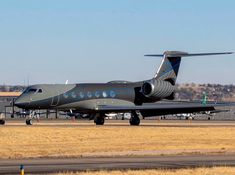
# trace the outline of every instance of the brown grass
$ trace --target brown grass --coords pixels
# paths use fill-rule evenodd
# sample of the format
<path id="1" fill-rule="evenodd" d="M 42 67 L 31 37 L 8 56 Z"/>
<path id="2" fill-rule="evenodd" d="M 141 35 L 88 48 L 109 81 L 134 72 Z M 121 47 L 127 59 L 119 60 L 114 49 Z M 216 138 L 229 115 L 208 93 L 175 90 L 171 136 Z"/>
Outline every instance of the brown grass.
<path id="1" fill-rule="evenodd" d="M 3 97 L 17 97 L 21 95 L 23 93 L 21 92 L 0 92 L 0 96 Z"/>
<path id="2" fill-rule="evenodd" d="M 145 155 L 162 154 L 173 154 L 190 153 L 231 152 L 235 152 L 235 127 L 214 127 L 202 128 L 198 127 L 192 128 L 166 127 L 114 127 L 98 127 L 94 126 L 86 127 L 40 127 L 14 126 L 9 127 L 0 127 L 0 158 L 14 158 L 37 157 L 48 157 L 59 156 L 63 157 L 74 156 L 99 156 L 103 155 L 107 156 L 120 155 L 132 155 L 141 154 Z"/>
<path id="3" fill-rule="evenodd" d="M 203 168 L 187 169 L 169 170 L 137 170 L 119 171 L 104 171 L 88 172 L 70 173 L 60 173 L 56 175 L 235 175 L 235 168 L 233 167 L 215 167 L 213 168 Z"/>

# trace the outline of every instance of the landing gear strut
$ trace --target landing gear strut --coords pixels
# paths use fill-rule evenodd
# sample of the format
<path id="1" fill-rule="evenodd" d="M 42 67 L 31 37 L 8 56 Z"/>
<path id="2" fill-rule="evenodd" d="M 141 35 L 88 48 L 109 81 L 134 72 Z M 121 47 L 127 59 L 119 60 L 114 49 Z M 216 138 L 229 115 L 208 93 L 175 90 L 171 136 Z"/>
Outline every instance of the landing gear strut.
<path id="1" fill-rule="evenodd" d="M 132 112 L 132 115 L 129 121 L 130 125 L 134 126 L 138 126 L 140 123 L 140 119 L 137 113 L 136 112 Z"/>
<path id="2" fill-rule="evenodd" d="M 26 119 L 25 123 L 26 121 L 26 125 L 33 125 L 33 120 L 31 119 L 35 118 L 36 114 L 36 112 L 34 111 L 30 111 L 29 117 L 27 118 Z"/>
<path id="3" fill-rule="evenodd" d="M 105 121 L 105 116 L 102 114 L 96 114 L 94 119 L 94 123 L 97 125 L 103 125 Z"/>

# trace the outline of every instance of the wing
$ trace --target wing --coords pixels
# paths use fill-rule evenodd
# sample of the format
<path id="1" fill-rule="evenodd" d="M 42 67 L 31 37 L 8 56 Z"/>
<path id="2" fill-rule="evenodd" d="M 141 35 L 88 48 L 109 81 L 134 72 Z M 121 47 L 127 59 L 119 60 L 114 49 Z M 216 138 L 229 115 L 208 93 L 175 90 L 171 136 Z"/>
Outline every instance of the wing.
<path id="1" fill-rule="evenodd" d="M 206 111 L 214 111 L 216 110 L 215 107 L 224 106 L 229 106 L 229 105 L 224 103 L 222 104 L 206 104 L 206 105 L 199 103 L 156 103 L 152 104 L 145 104 L 141 106 L 132 105 L 126 106 L 118 106 L 106 105 L 98 106 L 95 110 L 97 111 L 109 113 L 107 112 L 125 112 L 138 111 L 145 117 L 155 116 L 172 114 L 189 113 L 201 112 Z"/>
<path id="2" fill-rule="evenodd" d="M 213 110 L 212 112 L 211 110 L 209 114 L 212 114 L 224 112 L 229 112 L 231 110 Z"/>

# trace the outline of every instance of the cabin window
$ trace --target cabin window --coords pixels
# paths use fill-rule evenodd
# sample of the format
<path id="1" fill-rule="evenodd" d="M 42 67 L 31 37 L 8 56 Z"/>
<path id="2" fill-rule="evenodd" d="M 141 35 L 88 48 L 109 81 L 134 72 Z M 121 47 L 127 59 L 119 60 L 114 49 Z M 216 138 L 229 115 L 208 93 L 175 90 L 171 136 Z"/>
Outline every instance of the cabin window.
<path id="1" fill-rule="evenodd" d="M 79 95 L 81 98 L 85 98 L 83 97 L 85 96 L 83 92 L 80 92 Z"/>
<path id="2" fill-rule="evenodd" d="M 110 95 L 113 99 L 116 95 L 117 94 L 113 91 L 110 91 Z"/>
<path id="3" fill-rule="evenodd" d="M 75 92 L 72 92 L 71 94 L 72 98 L 76 98 L 76 96 Z"/>
<path id="4" fill-rule="evenodd" d="M 92 93 L 88 91 L 87 94 L 88 98 L 91 98 L 92 97 Z"/>
<path id="5" fill-rule="evenodd" d="M 98 99 L 100 96 L 100 92 L 98 91 L 97 92 L 96 90 L 95 95 Z"/>
<path id="6" fill-rule="evenodd" d="M 42 89 L 40 89 L 39 88 L 38 93 L 42 93 Z"/>
<path id="7" fill-rule="evenodd" d="M 102 96 L 103 94 L 104 99 L 105 98 L 108 96 L 106 92 L 107 91 L 103 91 Z"/>
<path id="8" fill-rule="evenodd" d="M 66 98 L 68 98 L 68 94 L 66 93 L 63 94 L 64 98 L 68 99 Z"/>

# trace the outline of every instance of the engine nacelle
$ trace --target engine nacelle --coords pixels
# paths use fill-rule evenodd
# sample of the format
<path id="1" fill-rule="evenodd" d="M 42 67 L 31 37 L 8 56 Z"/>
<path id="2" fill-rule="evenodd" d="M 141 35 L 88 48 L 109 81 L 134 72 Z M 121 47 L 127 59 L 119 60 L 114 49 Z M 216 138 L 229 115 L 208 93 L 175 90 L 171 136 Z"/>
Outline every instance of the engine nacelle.
<path id="1" fill-rule="evenodd" d="M 145 97 L 156 99 L 173 99 L 174 92 L 175 88 L 170 82 L 161 80 L 152 79 L 152 80 L 147 81 L 143 83 L 142 88 L 142 93 L 143 93 Z"/>

